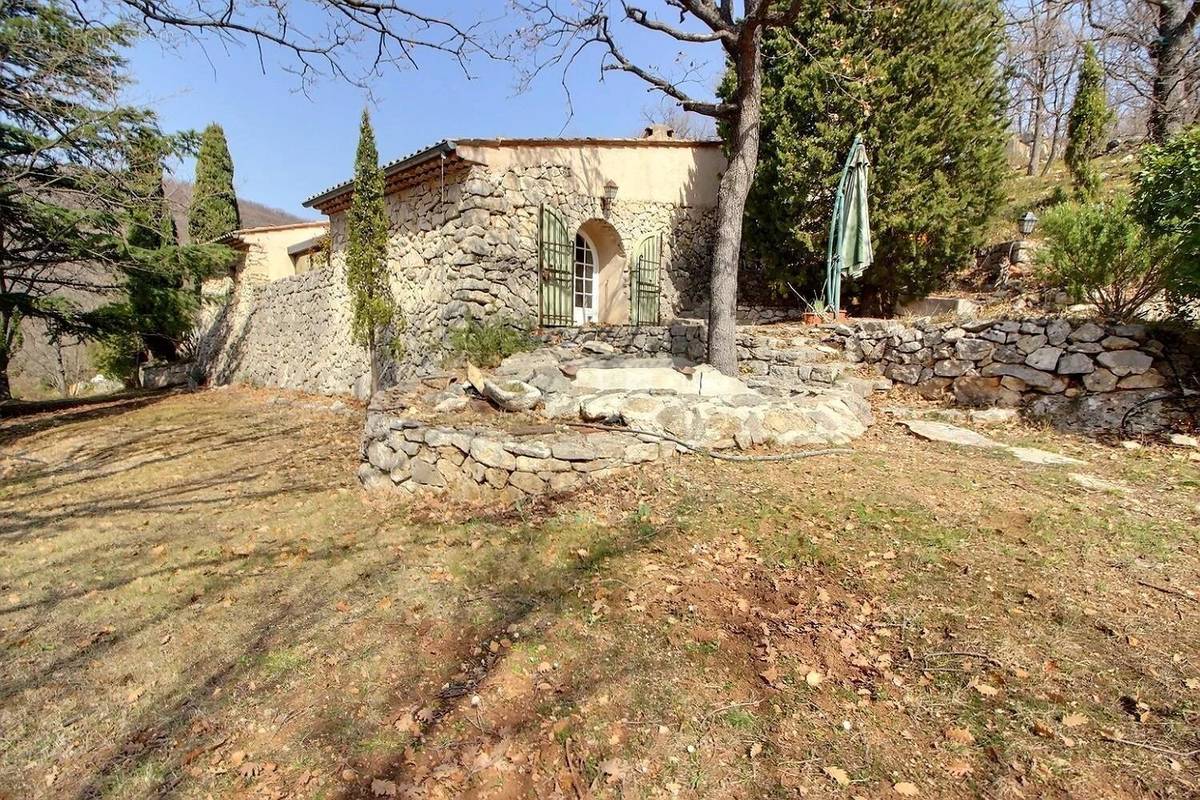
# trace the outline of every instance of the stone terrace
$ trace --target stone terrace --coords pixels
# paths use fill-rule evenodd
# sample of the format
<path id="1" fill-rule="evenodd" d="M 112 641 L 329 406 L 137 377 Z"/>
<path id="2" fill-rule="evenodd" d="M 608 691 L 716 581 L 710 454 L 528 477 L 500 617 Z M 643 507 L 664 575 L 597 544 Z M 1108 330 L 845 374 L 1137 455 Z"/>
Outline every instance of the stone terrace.
<path id="1" fill-rule="evenodd" d="M 678 325 L 655 329 L 602 329 L 558 332 L 555 344 L 508 358 L 489 376 L 470 370 L 466 381 L 455 375 L 413 382 L 376 395 L 371 404 L 363 441 L 359 479 L 370 488 L 396 487 L 409 491 L 448 488 L 460 492 L 496 491 L 512 500 L 523 495 L 565 490 L 625 467 L 696 451 L 847 444 L 874 421 L 865 398 L 877 383 L 842 376 L 834 362 L 809 363 L 806 359 L 831 357 L 828 349 L 803 348 L 791 340 L 780 340 L 777 348 L 758 341 L 746 349 L 753 365 L 742 380 L 725 376 L 706 365 L 696 365 L 686 355 L 698 340 L 697 325 Z M 817 378 L 818 384 L 797 379 L 800 372 Z M 613 339 L 633 354 L 616 349 Z"/>

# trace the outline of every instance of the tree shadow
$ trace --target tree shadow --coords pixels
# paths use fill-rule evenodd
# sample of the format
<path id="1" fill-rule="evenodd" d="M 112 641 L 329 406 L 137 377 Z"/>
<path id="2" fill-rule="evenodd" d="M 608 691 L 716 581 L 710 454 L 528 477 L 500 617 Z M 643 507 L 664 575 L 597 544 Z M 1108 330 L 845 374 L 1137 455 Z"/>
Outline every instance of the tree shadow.
<path id="1" fill-rule="evenodd" d="M 159 403 L 166 399 L 185 393 L 184 389 L 167 389 L 128 398 L 115 397 L 99 400 L 94 404 L 83 406 L 75 406 L 62 410 L 50 410 L 19 416 L 6 415 L 0 422 L 0 446 L 10 445 L 28 436 L 69 425 L 116 417 Z"/>
<path id="2" fill-rule="evenodd" d="M 296 425 L 280 428 L 257 428 L 230 433 L 201 428 L 141 429 L 122 436 L 112 435 L 107 443 L 81 451 L 56 464 L 30 469 L 5 482 L 11 487 L 19 487 L 5 498 L 14 504 L 36 500 L 43 494 L 42 482 L 51 478 L 57 491 L 79 491 L 86 486 L 117 477 L 132 470 L 158 466 L 203 454 L 205 462 L 213 463 L 225 453 L 252 451 L 255 445 L 283 437 L 296 437 L 304 433 L 304 427 Z M 47 524 L 69 518 L 78 520 L 99 519 L 119 511 L 163 511 L 228 502 L 228 495 L 195 496 L 206 491 L 212 492 L 232 484 L 248 484 L 280 468 L 278 454 L 267 453 L 262 457 L 232 470 L 149 488 L 137 485 L 38 510 L 28 506 L 10 510 L 0 522 L 0 541 L 15 542 L 32 535 L 47 536 Z M 283 492 L 321 491 L 328 486 L 312 482 L 267 491 L 239 493 L 241 500 L 261 499 Z M 142 458 L 139 453 L 158 450 L 160 454 Z"/>
<path id="3" fill-rule="evenodd" d="M 485 626 L 474 627 L 458 647 L 444 654 L 433 668 L 441 673 L 435 683 L 443 688 L 430 695 L 414 694 L 396 686 L 400 706 L 416 706 L 425 710 L 425 718 L 419 721 L 420 729 L 411 747 L 378 755 L 369 771 L 370 776 L 395 783 L 400 791 L 414 788 L 422 779 L 422 762 L 431 757 L 443 763 L 476 746 L 479 740 L 496 741 L 500 735 L 495 731 L 474 733 L 451 743 L 439 742 L 434 751 L 426 750 L 451 718 L 471 704 L 469 699 L 500 671 L 515 652 L 509 647 L 493 652 L 487 644 L 505 639 L 512 631 L 580 605 L 580 589 L 593 575 L 659 546 L 663 539 L 677 533 L 676 528 L 648 525 L 630 520 L 609 532 L 617 534 L 617 541 L 600 544 L 584 556 L 547 568 L 541 558 L 546 543 L 529 534 L 535 520 L 548 521 L 566 498 L 561 496 L 555 500 L 543 500 L 522 511 L 502 510 L 474 517 L 474 521 L 496 529 L 513 531 L 515 522 L 522 521 L 504 548 L 505 556 L 479 570 L 451 602 L 468 602 L 482 595 L 497 613 Z M 612 649 L 588 652 L 572 663 L 566 686 L 551 695 L 558 705 L 577 706 L 628 674 L 628 666 L 611 675 L 611 663 L 618 661 Z M 505 737 L 545 738 L 538 730 L 546 718 L 529 706 L 520 715 L 507 717 L 503 732 Z M 365 800 L 377 796 L 370 781 L 345 787 L 332 796 L 341 800 Z M 522 572 L 525 565 L 534 576 L 533 583 L 515 584 L 507 579 Z M 606 673 L 607 683 L 595 679 Z"/>

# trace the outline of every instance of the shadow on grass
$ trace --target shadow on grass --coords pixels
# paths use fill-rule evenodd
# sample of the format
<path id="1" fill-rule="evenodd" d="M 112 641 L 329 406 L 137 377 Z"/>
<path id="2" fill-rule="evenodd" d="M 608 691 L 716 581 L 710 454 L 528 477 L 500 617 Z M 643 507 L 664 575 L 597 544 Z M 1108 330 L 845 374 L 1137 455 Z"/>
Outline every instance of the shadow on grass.
<path id="1" fill-rule="evenodd" d="M 71 405 L 61 410 L 50 408 L 26 415 L 18 416 L 12 413 L 0 414 L 0 446 L 9 445 L 27 436 L 67 425 L 116 417 L 160 402 L 166 399 L 183 394 L 185 390 L 165 390 L 126 398 L 119 397 L 98 399 L 87 405 Z"/>
<path id="2" fill-rule="evenodd" d="M 625 523 L 592 540 L 585 557 L 570 553 L 547 568 L 543 558 L 546 547 L 566 546 L 553 540 L 555 526 L 570 527 L 575 523 L 551 512 L 566 499 L 561 497 L 518 510 L 503 510 L 474 519 L 509 536 L 489 564 L 479 559 L 471 565 L 479 568 L 463 588 L 463 597 L 448 599 L 463 603 L 484 595 L 496 615 L 486 625 L 475 627 L 456 650 L 445 653 L 434 667 L 442 673 L 437 683 L 443 687 L 434 696 L 411 695 L 396 687 L 405 704 L 427 709 L 427 718 L 420 723 L 421 731 L 411 747 L 378 754 L 367 767 L 372 777 L 394 782 L 401 788 L 413 786 L 422 779 L 418 765 L 427 755 L 445 764 L 472 746 L 471 737 L 457 739 L 450 748 L 439 743 L 434 751 L 425 751 L 447 722 L 518 651 L 508 647 L 492 653 L 486 645 L 508 637 L 512 631 L 532 622 L 586 609 L 581 590 L 590 577 L 655 548 L 665 538 L 678 533 L 675 527 L 652 526 L 631 516 Z M 571 663 L 569 675 L 559 676 L 567 685 L 543 699 L 558 706 L 576 707 L 588 697 L 632 677 L 627 652 L 590 651 Z M 535 740 L 545 737 L 539 729 L 546 719 L 532 704 L 519 716 L 505 719 L 504 737 Z M 345 788 L 334 797 L 344 800 L 375 797 L 370 782 Z M 490 743 L 499 739 L 495 731 L 489 733 L 480 728 L 479 735 Z M 532 574 L 532 583 L 520 583 L 513 576 Z M 625 664 L 614 672 L 612 664 Z"/>
<path id="3" fill-rule="evenodd" d="M 126 781 L 138 780 L 138 794 L 172 796 L 188 783 L 189 764 L 228 737 L 240 736 L 230 718 L 246 681 L 265 682 L 259 669 L 273 652 L 303 653 L 309 647 L 339 643 L 352 621 L 334 613 L 335 602 L 352 595 L 373 609 L 380 577 L 416 584 L 421 597 L 432 595 L 439 611 L 430 618 L 453 634 L 437 644 L 407 621 L 401 608 L 372 622 L 411 638 L 417 656 L 388 691 L 388 703 L 430 709 L 416 752 L 439 734 L 463 702 L 514 655 L 510 650 L 474 655 L 475 647 L 504 637 L 511 628 L 553 621 L 586 608 L 580 592 L 594 575 L 657 545 L 675 529 L 650 525 L 635 515 L 611 528 L 566 515 L 575 504 L 565 497 L 479 516 L 465 523 L 504 543 L 478 551 L 437 543 L 444 527 L 433 523 L 413 527 L 400 515 L 390 518 L 354 502 L 332 527 L 307 529 L 328 540 L 352 531 L 367 543 L 378 536 L 380 526 L 403 526 L 403 541 L 419 541 L 432 549 L 369 547 L 349 552 L 329 543 L 294 572 L 274 573 L 296 539 L 269 540 L 246 558 L 224 552 L 229 528 L 208 530 L 205 548 L 180 561 L 147 564 L 149 545 L 160 542 L 178 553 L 204 517 L 226 503 L 245 503 L 257 515 L 269 515 L 277 500 L 298 500 L 340 485 L 333 465 L 308 474 L 318 443 L 302 423 L 251 412 L 219 424 L 199 405 L 185 421 L 155 416 L 105 431 L 103 441 L 87 442 L 60 467 L 33 470 L 3 488 L 12 514 L 0 520 L 0 543 L 84 533 L 60 558 L 30 557 L 21 576 L 6 571 L 6 580 L 48 587 L 37 597 L 5 608 L 0 617 L 21 622 L 16 639 L 32 630 L 53 631 L 57 647 L 41 652 L 10 649 L 0 701 L 31 716 L 44 697 L 59 707 L 101 710 L 81 735 L 94 737 L 99 718 L 103 744 L 65 767 L 53 796 L 95 797 L 121 794 Z M 161 633 L 188 631 L 198 614 L 218 611 L 221 596 L 233 596 L 253 617 L 239 617 L 219 639 L 205 632 L 180 656 L 185 670 L 153 687 L 155 702 L 136 704 L 128 717 L 88 698 L 87 692 L 124 692 L 108 675 L 125 669 L 137 681 L 137 663 L 152 659 Z M 287 741 L 330 744 L 332 751 L 379 737 L 378 725 L 348 714 L 351 704 L 334 701 L 329 715 L 308 708 L 288 722 Z M 161 580 L 179 574 L 179 592 L 112 612 L 95 624 L 70 616 L 90 592 L 118 600 L 111 594 L 144 579 Z M 615 654 L 598 650 L 576 659 L 553 703 L 576 704 L 630 667 Z M 373 774 L 408 783 L 418 779 L 397 748 L 385 743 L 372 751 Z M 431 566 L 448 552 L 456 548 L 466 576 L 452 585 L 429 580 Z M 533 707 L 511 725 L 532 737 L 544 719 Z M 138 511 L 180 518 L 151 533 L 136 526 L 147 521 Z M 88 536 L 88 527 L 125 512 L 113 533 Z M 357 660 L 378 636 L 364 633 L 365 643 L 346 640 L 345 649 Z M 323 691 L 324 685 L 317 673 L 296 689 L 301 696 Z M 583 536 L 589 544 L 584 558 L 564 542 Z M 343 796 L 368 796 L 369 787 L 353 786 Z M 185 467 L 168 474 L 162 467 L 175 459 Z M 91 417 L 92 421 L 120 420 L 120 413 Z"/>

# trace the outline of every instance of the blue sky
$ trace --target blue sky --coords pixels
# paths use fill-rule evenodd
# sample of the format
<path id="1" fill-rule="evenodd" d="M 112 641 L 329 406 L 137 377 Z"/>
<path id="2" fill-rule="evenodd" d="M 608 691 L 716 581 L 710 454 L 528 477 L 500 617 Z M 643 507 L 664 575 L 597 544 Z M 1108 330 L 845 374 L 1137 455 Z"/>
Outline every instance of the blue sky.
<path id="1" fill-rule="evenodd" d="M 369 99 L 362 89 L 328 77 L 306 88 L 284 68 L 291 62 L 285 53 L 267 51 L 265 74 L 254 46 L 232 46 L 213 39 L 196 42 L 146 38 L 128 54 L 134 83 L 127 99 L 156 109 L 165 130 L 198 129 L 215 120 L 225 128 L 235 166 L 235 183 L 240 196 L 308 217 L 317 215 L 301 205 L 303 199 L 350 176 L 360 112 Z M 560 71 L 546 72 L 525 92 L 517 93 L 517 70 L 511 65 L 478 58 L 471 63 L 474 79 L 468 79 L 456 63 L 444 56 L 428 52 L 419 58 L 419 69 L 389 69 L 371 85 L 374 101 L 370 106 L 382 161 L 387 161 L 444 138 L 502 136 L 631 136 L 645 123 L 644 111 L 663 105 L 636 77 L 610 72 L 598 82 L 598 50 L 577 62 L 568 77 L 575 114 L 569 119 Z M 629 30 L 623 41 L 630 56 L 675 70 L 678 45 L 650 32 Z M 703 45 L 687 55 L 702 60 L 694 93 L 707 96 L 720 67 L 717 45 Z M 185 162 L 173 170 L 179 178 L 190 179 L 194 165 Z M 502 3 L 474 0 L 480 7 L 495 7 Z M 459 11 L 457 18 L 471 20 L 470 12 Z"/>

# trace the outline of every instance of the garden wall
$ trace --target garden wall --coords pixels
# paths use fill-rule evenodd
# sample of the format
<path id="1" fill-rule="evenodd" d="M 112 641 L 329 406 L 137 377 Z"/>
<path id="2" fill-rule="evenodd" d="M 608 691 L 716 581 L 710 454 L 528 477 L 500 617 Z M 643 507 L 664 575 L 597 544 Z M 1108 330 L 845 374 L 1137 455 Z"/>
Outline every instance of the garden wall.
<path id="1" fill-rule="evenodd" d="M 673 457 L 678 453 L 675 444 L 654 439 L 645 441 L 632 434 L 606 431 L 587 434 L 549 431 L 524 434 L 499 427 L 438 427 L 371 407 L 368 412 L 359 477 L 369 489 L 379 485 L 410 490 L 444 488 L 499 491 L 509 498 L 570 490 L 586 480 L 604 477 L 620 468 Z"/>
<path id="2" fill-rule="evenodd" d="M 200 366 L 211 384 L 239 383 L 292 389 L 321 394 L 353 394 L 365 398 L 369 384 L 369 366 L 364 350 L 350 339 L 350 305 L 343 272 L 339 267 L 323 268 L 266 283 L 247 282 L 235 284 L 223 298 L 210 298 L 216 306 L 203 327 L 199 354 Z"/>
<path id="3" fill-rule="evenodd" d="M 1172 398 L 1180 380 L 1190 380 L 1198 359 L 1194 337 L 1166 328 L 1153 329 L 1141 324 L 1123 325 L 1056 319 L 986 320 L 958 323 L 919 322 L 911 324 L 885 320 L 863 320 L 829 327 L 830 339 L 844 349 L 847 360 L 872 364 L 897 383 L 911 385 L 931 400 L 949 394 L 961 405 L 1022 407 L 1029 416 L 1046 418 L 1065 428 L 1087 431 L 1118 430 L 1126 420 L 1129 430 L 1153 430 L 1168 426 L 1180 413 Z"/>
<path id="4" fill-rule="evenodd" d="M 842 373 L 844 365 L 829 359 L 835 352 L 812 342 L 808 335 L 794 331 L 742 328 L 737 331 L 737 350 L 740 372 L 745 375 L 772 376 L 787 380 L 822 385 L 832 384 Z M 680 318 L 661 326 L 610 326 L 595 328 L 548 328 L 537 335 L 540 340 L 550 343 L 559 342 L 584 346 L 588 343 L 598 343 L 615 351 L 637 356 L 669 355 L 697 362 L 703 361 L 706 355 L 707 325 L 704 320 Z"/>

